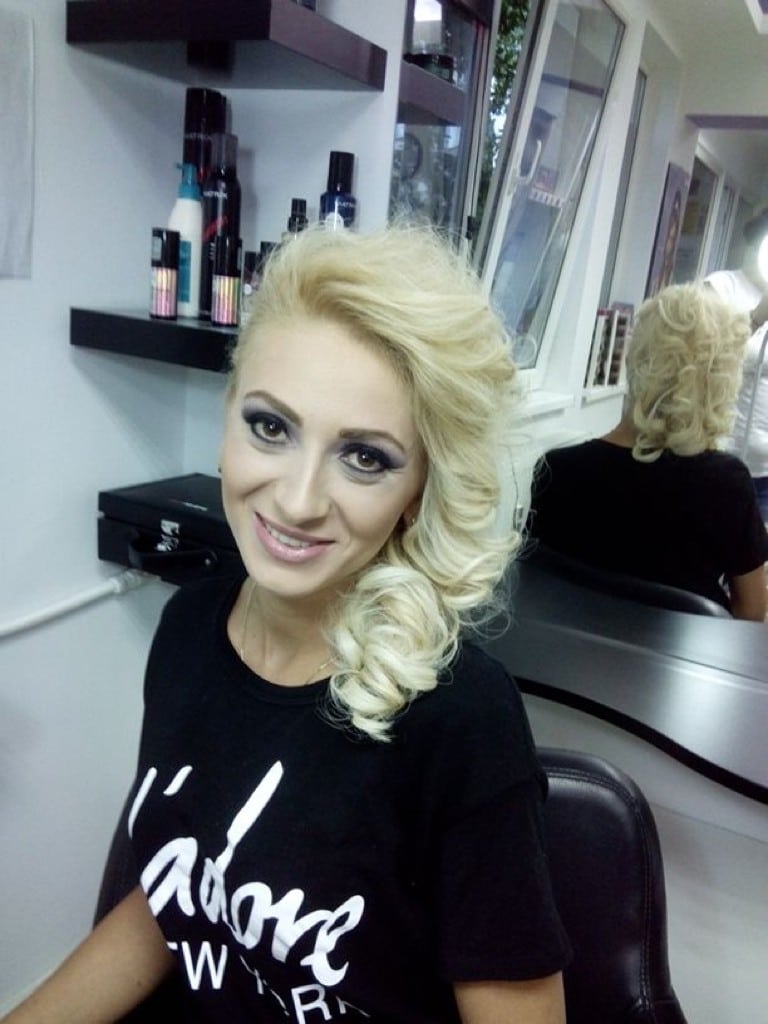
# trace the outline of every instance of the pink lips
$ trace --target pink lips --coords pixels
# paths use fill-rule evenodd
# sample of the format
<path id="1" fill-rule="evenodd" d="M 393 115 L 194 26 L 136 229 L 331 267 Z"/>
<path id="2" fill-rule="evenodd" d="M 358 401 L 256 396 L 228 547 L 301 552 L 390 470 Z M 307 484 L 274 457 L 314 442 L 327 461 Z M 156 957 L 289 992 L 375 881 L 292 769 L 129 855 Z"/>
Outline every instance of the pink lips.
<path id="1" fill-rule="evenodd" d="M 265 520 L 256 513 L 254 519 L 256 535 L 266 551 L 277 560 L 294 564 L 302 564 L 312 560 L 324 552 L 332 542 L 307 535 L 300 532 L 280 527 Z"/>

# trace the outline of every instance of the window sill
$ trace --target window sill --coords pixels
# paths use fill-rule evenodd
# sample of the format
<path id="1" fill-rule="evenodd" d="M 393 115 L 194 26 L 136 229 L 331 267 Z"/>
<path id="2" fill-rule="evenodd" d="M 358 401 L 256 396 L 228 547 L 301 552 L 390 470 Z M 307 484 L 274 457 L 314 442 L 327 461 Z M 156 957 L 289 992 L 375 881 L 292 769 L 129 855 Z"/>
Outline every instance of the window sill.
<path id="1" fill-rule="evenodd" d="M 582 394 L 582 405 L 590 404 L 623 395 L 627 391 L 626 384 L 622 384 L 602 386 L 585 389 Z"/>
<path id="2" fill-rule="evenodd" d="M 548 391 L 543 389 L 532 389 L 525 394 L 523 408 L 525 413 L 532 418 L 542 416 L 554 412 L 559 412 L 574 406 L 574 395 L 570 393 Z"/>

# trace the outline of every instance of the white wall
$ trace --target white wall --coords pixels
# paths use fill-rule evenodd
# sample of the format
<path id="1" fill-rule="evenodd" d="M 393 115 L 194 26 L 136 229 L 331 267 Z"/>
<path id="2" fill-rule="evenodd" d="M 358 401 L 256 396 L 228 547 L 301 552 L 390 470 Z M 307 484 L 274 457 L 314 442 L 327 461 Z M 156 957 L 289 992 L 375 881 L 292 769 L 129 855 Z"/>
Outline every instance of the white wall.
<path id="1" fill-rule="evenodd" d="M 166 141 L 172 121 L 162 85 L 151 92 L 143 80 L 105 67 L 101 77 L 63 44 L 65 5 L 57 0 L 21 0 L 4 6 L 32 16 L 35 24 L 35 212 L 32 280 L 0 281 L 4 369 L 0 377 L 3 487 L 0 624 L 87 589 L 115 571 L 95 558 L 96 497 L 98 489 L 178 472 L 184 445 L 184 397 L 171 370 L 74 350 L 68 344 L 68 312 L 71 304 L 145 303 L 147 292 L 148 227 L 166 213 L 167 199 L 158 196 L 152 152 L 163 165 L 173 161 L 175 147 Z M 0 940 L 0 1004 L 7 1004 L 48 970 L 88 927 L 107 841 L 133 768 L 140 711 L 140 684 L 146 650 L 165 588 L 157 584 L 120 601 L 113 599 L 0 644 L 0 904 L 4 909 Z"/>
<path id="2" fill-rule="evenodd" d="M 71 348 L 67 342 L 70 305 L 142 307 L 147 300 L 149 229 L 164 222 L 173 201 L 183 113 L 183 87 L 91 57 L 64 44 L 64 0 L 4 0 L 4 7 L 31 15 L 35 24 L 35 218 L 32 280 L 0 282 L 5 369 L 0 378 L 3 441 L 0 449 L 3 489 L 0 624 L 78 592 L 117 570 L 95 559 L 96 494 L 100 489 L 196 470 L 215 472 L 222 381 L 213 375 Z M 156 583 L 121 599 L 113 598 L 0 644 L 0 904 L 0 1009 L 7 1007 L 49 970 L 88 928 L 109 837 L 132 772 L 139 726 L 141 677 L 150 637 L 169 588 Z M 356 187 L 363 230 L 379 225 L 386 214 L 396 89 L 395 67 L 391 63 L 385 93 L 230 93 L 234 130 L 240 135 L 245 205 L 243 235 L 256 243 L 282 231 L 291 195 L 305 195 L 312 208 L 324 188 L 329 149 L 347 147 L 358 154 Z M 712 839 L 710 818 L 696 804 L 699 823 L 680 833 L 678 804 L 662 828 L 670 870 L 673 968 L 692 1024 L 759 1021 L 755 935 L 764 930 L 764 882 L 750 848 Z M 675 117 L 664 132 L 647 131 L 634 215 L 639 224 L 655 223 L 666 159 L 692 152 L 688 129 Z M 361 4 L 358 0 L 320 0 L 319 9 L 398 54 L 406 0 Z M 582 321 L 577 299 L 603 276 L 601 251 L 613 207 L 604 197 L 593 199 L 593 221 L 582 228 L 581 257 L 589 272 L 569 287 L 574 319 L 562 318 L 563 333 Z M 602 432 L 618 417 L 618 399 L 580 409 L 575 405 L 538 417 L 530 426 L 536 437 Z M 571 713 L 556 724 L 562 745 L 603 742 Z M 617 761 L 654 784 L 631 745 L 612 744 Z M 679 79 L 671 62 L 658 110 L 677 109 Z M 635 266 L 645 274 L 651 244 L 640 231 Z M 573 349 L 565 373 L 569 385 L 578 379 Z M 697 789 L 689 778 L 678 786 L 683 801 Z M 533 720 L 545 743 L 550 729 L 539 714 Z M 642 17 L 644 0 L 626 0 L 626 6 Z"/>

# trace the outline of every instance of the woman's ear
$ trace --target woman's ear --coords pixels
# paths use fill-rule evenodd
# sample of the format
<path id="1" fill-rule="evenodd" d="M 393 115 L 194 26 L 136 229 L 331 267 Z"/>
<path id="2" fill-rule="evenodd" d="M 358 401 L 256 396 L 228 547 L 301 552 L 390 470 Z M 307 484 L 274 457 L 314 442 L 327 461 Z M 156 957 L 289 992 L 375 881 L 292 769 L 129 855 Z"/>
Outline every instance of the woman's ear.
<path id="1" fill-rule="evenodd" d="M 421 496 L 417 497 L 404 509 L 402 516 L 403 528 L 408 530 L 415 525 L 420 511 L 421 501 Z"/>

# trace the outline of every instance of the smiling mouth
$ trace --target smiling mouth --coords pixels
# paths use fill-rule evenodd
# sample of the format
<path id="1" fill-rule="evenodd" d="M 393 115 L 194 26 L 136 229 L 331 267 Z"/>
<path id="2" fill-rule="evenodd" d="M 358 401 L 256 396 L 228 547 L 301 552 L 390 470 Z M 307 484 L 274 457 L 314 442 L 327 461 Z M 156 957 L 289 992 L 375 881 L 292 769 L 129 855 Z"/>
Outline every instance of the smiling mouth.
<path id="1" fill-rule="evenodd" d="M 286 534 L 276 528 L 266 521 L 262 520 L 265 529 L 268 534 L 280 543 L 288 547 L 298 550 L 308 549 L 319 542 L 309 542 Z"/>
<path id="2" fill-rule="evenodd" d="M 255 519 L 256 533 L 265 549 L 270 555 L 279 561 L 297 564 L 302 564 L 313 560 L 329 549 L 332 541 L 292 531 L 288 532 L 256 514 Z"/>

